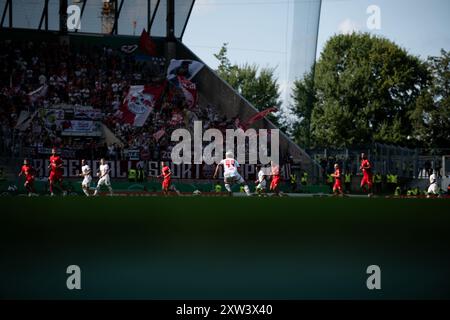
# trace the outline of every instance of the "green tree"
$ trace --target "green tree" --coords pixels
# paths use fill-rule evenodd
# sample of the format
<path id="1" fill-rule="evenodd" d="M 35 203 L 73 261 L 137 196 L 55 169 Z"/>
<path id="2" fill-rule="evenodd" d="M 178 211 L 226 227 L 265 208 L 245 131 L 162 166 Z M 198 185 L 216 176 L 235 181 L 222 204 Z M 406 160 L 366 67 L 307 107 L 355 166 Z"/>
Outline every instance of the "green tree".
<path id="1" fill-rule="evenodd" d="M 294 81 L 291 97 L 293 100 L 293 105 L 289 107 L 294 116 L 295 115 L 297 119 L 293 124 L 292 132 L 291 133 L 297 143 L 304 148 L 309 148 L 311 144 L 311 118 L 313 107 L 316 102 L 313 72 L 313 70 L 303 76 L 305 78 Z"/>
<path id="2" fill-rule="evenodd" d="M 224 43 L 220 50 L 214 57 L 219 60 L 219 65 L 216 71 L 221 78 L 227 82 L 255 107 L 259 110 L 263 110 L 272 107 L 280 108 L 281 104 L 279 86 L 275 77 L 273 68 L 260 68 L 256 65 L 245 64 L 240 66 L 231 63 L 227 55 L 227 43 Z M 280 111 L 275 114 L 271 115 L 268 118 L 277 125 L 281 125 L 278 120 Z"/>
<path id="3" fill-rule="evenodd" d="M 427 63 L 429 71 L 432 77 L 429 87 L 421 93 L 416 102 L 415 109 L 411 112 L 410 117 L 414 129 L 413 136 L 414 140 L 421 146 L 425 148 L 448 148 L 450 145 L 450 51 L 441 50 L 441 55 L 436 57 L 429 57 Z"/>
<path id="4" fill-rule="evenodd" d="M 316 66 L 315 75 L 315 102 L 311 118 L 311 134 L 315 144 L 323 146 L 334 146 L 339 147 L 376 142 L 407 145 L 413 143 L 410 139 L 413 128 L 409 115 L 416 105 L 416 101 L 428 84 L 429 74 L 426 65 L 417 58 L 387 39 L 364 33 L 355 33 L 348 35 L 336 35 L 328 40 Z"/>

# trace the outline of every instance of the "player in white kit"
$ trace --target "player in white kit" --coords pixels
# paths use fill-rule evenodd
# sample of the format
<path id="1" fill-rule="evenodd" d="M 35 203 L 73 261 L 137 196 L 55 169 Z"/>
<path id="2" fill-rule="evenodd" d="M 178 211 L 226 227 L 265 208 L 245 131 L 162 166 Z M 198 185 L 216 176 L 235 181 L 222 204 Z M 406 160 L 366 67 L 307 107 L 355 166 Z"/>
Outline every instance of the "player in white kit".
<path id="1" fill-rule="evenodd" d="M 439 195 L 439 188 L 440 190 L 438 183 L 438 177 L 435 170 L 434 172 L 430 175 L 429 180 L 430 184 L 427 192 L 428 194 L 428 196 L 433 195 Z"/>
<path id="2" fill-rule="evenodd" d="M 99 190 L 102 185 L 104 185 L 108 188 L 110 195 L 114 194 L 111 186 L 109 173 L 110 171 L 109 165 L 104 161 L 106 160 L 102 158 L 100 161 L 99 173 L 98 171 L 97 175 L 99 178 L 96 189 L 95 188 L 94 196 L 97 195 Z"/>
<path id="3" fill-rule="evenodd" d="M 262 166 L 258 164 L 257 168 L 258 172 L 257 173 L 257 180 L 254 182 L 257 184 L 256 187 L 256 192 L 260 195 L 264 193 L 265 193 L 266 189 L 267 182 L 266 181 L 266 175 L 264 170 Z"/>
<path id="4" fill-rule="evenodd" d="M 250 190 L 248 186 L 245 181 L 239 173 L 238 169 L 240 166 L 237 160 L 235 160 L 232 152 L 226 152 L 226 158 L 220 161 L 216 168 L 213 178 L 215 179 L 217 175 L 220 166 L 223 166 L 224 170 L 224 183 L 226 188 L 230 195 L 232 194 L 231 185 L 235 183 L 240 183 L 238 184 L 244 185 L 244 190 L 249 197 L 251 195 Z"/>
<path id="5" fill-rule="evenodd" d="M 78 175 L 84 178 L 83 179 L 81 186 L 82 184 L 82 189 L 86 196 L 90 196 L 89 190 L 91 182 L 92 182 L 91 169 L 84 158 L 81 161 L 81 173 Z"/>

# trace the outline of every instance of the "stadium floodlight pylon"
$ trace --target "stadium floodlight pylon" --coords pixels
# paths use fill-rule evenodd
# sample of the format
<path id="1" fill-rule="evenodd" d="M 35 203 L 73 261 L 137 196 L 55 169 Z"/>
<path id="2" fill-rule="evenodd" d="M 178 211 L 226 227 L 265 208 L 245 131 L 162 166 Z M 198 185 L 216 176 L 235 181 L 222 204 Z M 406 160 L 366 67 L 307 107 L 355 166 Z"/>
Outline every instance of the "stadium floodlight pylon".
<path id="1" fill-rule="evenodd" d="M 290 50 L 289 64 L 288 87 L 291 88 L 295 80 L 303 78 L 305 74 L 309 73 L 314 65 L 316 58 L 318 37 L 322 0 L 312 0 L 310 1 L 294 1 L 293 6 L 293 11 L 292 34 Z M 286 93 L 286 99 L 289 99 L 290 94 Z"/>

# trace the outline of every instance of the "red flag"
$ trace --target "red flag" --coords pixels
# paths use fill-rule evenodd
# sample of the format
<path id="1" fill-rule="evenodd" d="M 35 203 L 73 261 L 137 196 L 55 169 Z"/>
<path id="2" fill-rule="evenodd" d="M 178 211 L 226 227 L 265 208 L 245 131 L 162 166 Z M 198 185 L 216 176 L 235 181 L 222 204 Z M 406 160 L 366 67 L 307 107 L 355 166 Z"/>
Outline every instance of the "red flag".
<path id="1" fill-rule="evenodd" d="M 278 109 L 274 107 L 272 107 L 267 109 L 266 109 L 256 114 L 250 118 L 242 124 L 241 125 L 246 128 L 248 127 L 255 122 L 260 120 L 266 117 L 270 113 L 278 111 Z"/>
<path id="2" fill-rule="evenodd" d="M 141 34 L 139 45 L 140 45 L 140 49 L 145 53 L 151 56 L 156 56 L 157 54 L 155 45 L 148 33 L 144 28 Z"/>
<path id="3" fill-rule="evenodd" d="M 155 86 L 144 85 L 131 86 L 127 95 L 125 98 L 123 103 L 120 108 L 121 117 L 121 121 L 139 127 L 143 126 L 146 121 L 148 116 L 152 110 L 158 106 L 159 100 L 165 88 L 165 83 Z"/>

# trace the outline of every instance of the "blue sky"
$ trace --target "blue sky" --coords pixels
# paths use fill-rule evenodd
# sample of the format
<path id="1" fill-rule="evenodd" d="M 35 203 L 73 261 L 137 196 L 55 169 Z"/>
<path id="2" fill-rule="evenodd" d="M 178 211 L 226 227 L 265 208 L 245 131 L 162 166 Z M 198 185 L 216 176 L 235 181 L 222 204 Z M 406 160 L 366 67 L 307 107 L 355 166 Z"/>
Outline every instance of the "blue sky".
<path id="1" fill-rule="evenodd" d="M 285 89 L 289 87 L 288 75 L 290 64 L 294 2 L 306 3 L 312 0 L 197 0 L 184 36 L 183 41 L 202 59 L 214 69 L 217 65 L 217 61 L 213 56 L 224 42 L 229 43 L 229 57 L 231 61 L 240 64 L 248 62 L 275 68 L 283 92 L 282 98 L 288 97 Z M 356 31 L 369 32 L 387 37 L 395 42 L 412 54 L 425 58 L 430 55 L 438 55 L 441 48 L 450 50 L 450 0 L 323 0 L 321 10 L 317 57 L 318 57 L 326 41 L 335 33 Z M 366 11 L 371 4 L 380 7 L 381 30 L 368 30 L 366 23 L 369 16 Z"/>
<path id="2" fill-rule="evenodd" d="M 293 70 L 299 78 L 307 67 L 305 62 L 313 59 L 313 46 L 302 39 L 295 41 L 301 45 L 293 48 L 298 51 L 292 52 L 293 25 L 314 26 L 315 19 L 312 8 L 319 0 L 196 0 L 183 40 L 203 61 L 213 68 L 217 68 L 217 61 L 213 56 L 225 42 L 229 43 L 229 57 L 232 62 L 240 64 L 246 63 L 275 68 L 283 99 L 288 100 L 292 79 L 288 79 Z M 425 58 L 430 55 L 438 55 L 441 48 L 450 50 L 450 0 L 322 0 L 319 28 L 317 58 L 326 42 L 335 33 L 356 31 L 369 32 L 387 37 L 415 55 Z M 41 0 L 14 0 L 14 22 L 17 26 L 32 28 L 38 25 L 43 4 Z M 132 21 L 137 20 L 137 35 L 146 24 L 146 0 L 125 1 L 119 28 L 120 33 L 132 34 Z M 82 32 L 101 32 L 100 21 L 101 0 L 88 0 L 82 22 Z M 380 7 L 381 30 L 368 30 L 366 22 L 369 17 L 366 11 L 371 4 Z M 55 30 L 58 26 L 57 13 L 59 1 L 54 0 L 50 2 L 50 28 Z M 293 66 L 291 55 L 297 58 L 304 67 Z M 300 17 L 294 14 L 294 8 L 300 8 Z M 3 9 L 6 0 L 0 0 L 0 8 Z M 186 0 L 176 0 L 179 6 Z M 159 22 L 163 25 L 164 17 Z M 312 33 L 308 31 L 305 35 Z"/>

